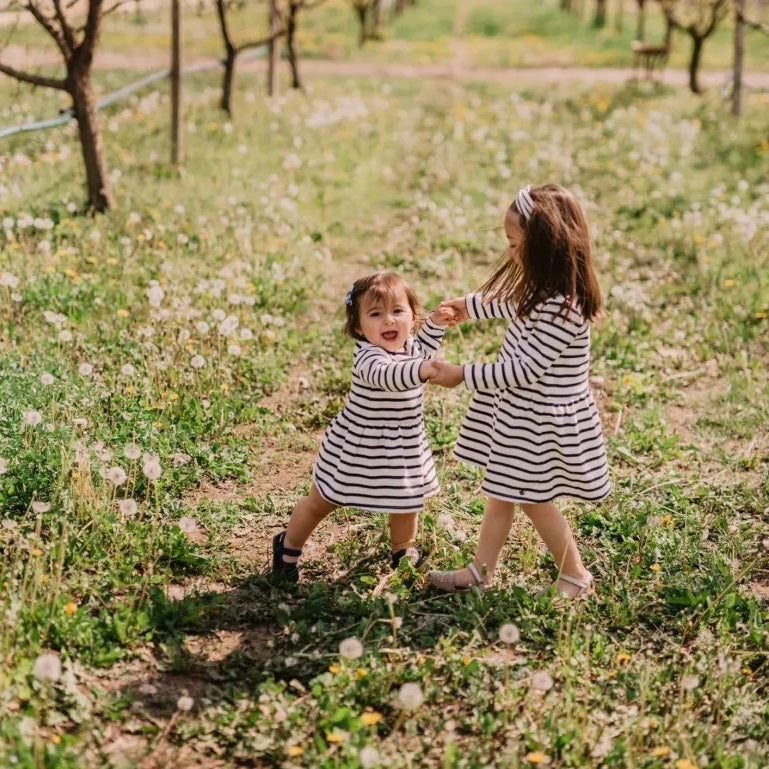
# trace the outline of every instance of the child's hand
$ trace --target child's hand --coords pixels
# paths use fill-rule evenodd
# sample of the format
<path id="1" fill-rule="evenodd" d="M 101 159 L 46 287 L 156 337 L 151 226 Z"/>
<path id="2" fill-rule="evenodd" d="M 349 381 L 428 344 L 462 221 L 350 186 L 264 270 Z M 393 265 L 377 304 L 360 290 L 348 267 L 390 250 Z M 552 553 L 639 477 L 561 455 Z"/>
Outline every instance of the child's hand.
<path id="1" fill-rule="evenodd" d="M 432 376 L 438 373 L 438 371 L 433 360 L 425 360 L 420 364 L 419 373 L 419 378 L 424 382 L 429 381 Z"/>
<path id="2" fill-rule="evenodd" d="M 448 308 L 452 310 L 454 315 L 454 321 L 448 325 L 452 326 L 465 321 L 469 320 L 469 315 L 467 311 L 466 302 L 464 297 L 445 301 L 440 303 L 438 310 Z"/>
<path id="3" fill-rule="evenodd" d="M 439 385 L 445 387 L 452 388 L 460 384 L 464 381 L 464 371 L 462 366 L 454 364 L 441 360 L 432 361 L 434 372 L 430 377 L 430 383 Z"/>
<path id="4" fill-rule="evenodd" d="M 450 327 L 456 325 L 459 321 L 457 312 L 450 306 L 442 304 L 437 309 L 430 313 L 430 319 L 435 323 L 441 326 L 446 326 Z"/>

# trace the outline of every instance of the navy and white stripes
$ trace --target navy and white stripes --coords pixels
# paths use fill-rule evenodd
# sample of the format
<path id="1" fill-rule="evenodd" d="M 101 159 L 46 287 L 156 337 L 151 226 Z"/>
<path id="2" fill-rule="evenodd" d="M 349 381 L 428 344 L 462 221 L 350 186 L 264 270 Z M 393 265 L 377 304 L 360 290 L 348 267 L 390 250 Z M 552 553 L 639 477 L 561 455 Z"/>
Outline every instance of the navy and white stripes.
<path id="1" fill-rule="evenodd" d="M 563 495 L 595 500 L 605 497 L 611 489 L 600 421 L 588 385 L 590 333 L 577 305 L 564 310 L 564 297 L 556 296 L 537 306 L 526 320 L 517 320 L 512 304 L 496 301 L 484 302 L 483 297 L 472 293 L 465 298 L 468 314 L 472 319 L 503 318 L 512 319 L 496 363 L 464 365 L 465 385 L 475 392 L 461 429 L 454 452 L 458 459 L 486 468 L 483 491 L 493 497 L 518 502 L 544 502 Z"/>
<path id="2" fill-rule="evenodd" d="M 351 388 L 344 408 L 327 428 L 313 472 L 314 481 L 322 497 L 333 504 L 386 512 L 420 512 L 425 498 L 438 492 L 439 486 L 432 457 L 423 427 L 423 392 L 419 374 L 420 363 L 433 356 L 440 346 L 445 330 L 428 319 L 414 338 L 408 340 L 405 352 L 391 353 L 365 341 L 356 341 Z"/>

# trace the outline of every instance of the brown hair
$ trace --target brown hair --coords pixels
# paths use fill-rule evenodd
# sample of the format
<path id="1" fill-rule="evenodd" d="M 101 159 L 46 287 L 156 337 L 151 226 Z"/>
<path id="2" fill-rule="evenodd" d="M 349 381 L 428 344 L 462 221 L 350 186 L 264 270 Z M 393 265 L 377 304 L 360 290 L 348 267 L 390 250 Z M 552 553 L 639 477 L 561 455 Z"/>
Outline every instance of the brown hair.
<path id="1" fill-rule="evenodd" d="M 414 291 L 399 275 L 391 272 L 377 272 L 357 279 L 350 288 L 345 299 L 346 319 L 344 329 L 345 334 L 355 339 L 364 340 L 365 338 L 358 330 L 360 326 L 360 309 L 364 297 L 371 301 L 386 300 L 393 297 L 398 290 L 402 290 L 405 294 L 414 318 L 414 326 L 422 319 L 424 312 Z"/>
<path id="2" fill-rule="evenodd" d="M 526 218 L 513 201 L 507 213 L 517 215 L 525 237 L 520 247 L 521 265 L 516 264 L 506 253 L 504 260 L 479 290 L 499 300 L 513 302 L 519 319 L 527 318 L 536 305 L 559 293 L 565 297 L 564 312 L 573 302 L 579 302 L 585 320 L 592 321 L 600 316 L 603 304 L 599 285 L 592 266 L 588 227 L 580 205 L 572 194 L 558 185 L 549 184 L 531 188 L 529 192 L 533 205 L 530 217 Z"/>

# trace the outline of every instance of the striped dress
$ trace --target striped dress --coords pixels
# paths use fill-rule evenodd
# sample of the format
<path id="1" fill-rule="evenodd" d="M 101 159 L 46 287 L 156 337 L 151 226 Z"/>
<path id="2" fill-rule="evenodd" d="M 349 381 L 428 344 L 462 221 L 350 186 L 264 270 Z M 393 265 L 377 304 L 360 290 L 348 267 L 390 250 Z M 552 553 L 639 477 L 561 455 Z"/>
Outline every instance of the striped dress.
<path id="1" fill-rule="evenodd" d="M 407 340 L 404 352 L 392 353 L 365 341 L 357 341 L 355 347 L 351 389 L 344 408 L 334 419 L 326 431 L 313 472 L 313 479 L 322 497 L 332 504 L 393 513 L 412 513 L 422 511 L 424 498 L 438 493 L 439 487 L 435 467 L 424 429 L 423 414 L 423 385 L 419 377 L 420 363 L 434 355 L 440 346 L 445 330 L 428 318 L 416 336 Z"/>
<path id="2" fill-rule="evenodd" d="M 610 494 L 611 486 L 601 425 L 588 382 L 590 329 L 577 305 L 563 312 L 563 297 L 558 295 L 538 305 L 525 320 L 517 319 L 512 304 L 493 300 L 486 303 L 478 293 L 466 296 L 467 310 L 471 319 L 506 318 L 511 320 L 496 363 L 464 365 L 464 382 L 474 392 L 454 450 L 456 458 L 486 469 L 482 489 L 488 496 L 507 501 L 537 503 L 546 502 L 563 495 L 589 500 L 600 500 Z"/>

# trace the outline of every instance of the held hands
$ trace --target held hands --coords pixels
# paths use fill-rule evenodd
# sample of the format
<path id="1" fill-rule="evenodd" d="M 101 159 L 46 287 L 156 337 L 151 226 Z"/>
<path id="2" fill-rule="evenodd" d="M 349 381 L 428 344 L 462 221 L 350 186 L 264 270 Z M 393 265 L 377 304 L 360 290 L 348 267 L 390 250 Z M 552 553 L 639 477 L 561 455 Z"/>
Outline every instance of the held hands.
<path id="1" fill-rule="evenodd" d="M 441 302 L 438 308 L 430 314 L 431 320 L 439 325 L 451 327 L 469 319 L 464 298 L 457 299 Z"/>
<path id="2" fill-rule="evenodd" d="M 429 378 L 430 383 L 439 385 L 448 388 L 453 388 L 460 384 L 464 381 L 464 372 L 462 366 L 453 364 L 442 360 L 431 360 L 432 368 L 432 372 Z"/>

